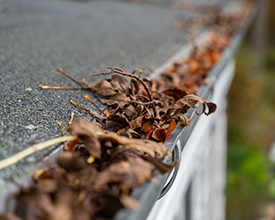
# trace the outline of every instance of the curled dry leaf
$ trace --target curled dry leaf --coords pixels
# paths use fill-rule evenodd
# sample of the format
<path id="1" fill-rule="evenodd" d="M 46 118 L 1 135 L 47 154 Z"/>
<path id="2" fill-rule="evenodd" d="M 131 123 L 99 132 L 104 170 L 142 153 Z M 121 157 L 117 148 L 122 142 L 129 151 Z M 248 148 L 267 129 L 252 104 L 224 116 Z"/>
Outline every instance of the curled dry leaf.
<path id="1" fill-rule="evenodd" d="M 172 132 L 176 127 L 177 125 L 176 126 L 176 121 L 172 119 L 168 128 L 167 132 L 165 136 L 165 140 L 163 141 L 167 141 L 169 137 Z"/>
<path id="2" fill-rule="evenodd" d="M 173 120 L 178 120 L 180 121 L 180 125 L 183 126 L 189 126 L 191 122 L 192 121 L 181 113 L 178 113 L 173 115 L 169 118 Z"/>
<path id="3" fill-rule="evenodd" d="M 213 103 L 203 99 L 196 95 L 190 94 L 192 95 L 187 95 L 183 97 L 183 98 L 179 100 L 173 105 L 172 110 L 170 114 L 172 117 L 174 114 L 181 113 L 186 113 L 189 108 L 194 108 L 197 103 L 201 104 L 203 107 L 203 108 L 200 114 L 204 114 L 208 115 L 215 112 L 217 107 L 216 104 Z M 208 107 L 208 112 L 207 110 Z"/>
<path id="4" fill-rule="evenodd" d="M 112 218 L 119 208 L 137 209 L 138 205 L 137 201 L 128 196 L 131 190 L 142 185 L 147 182 L 152 180 L 153 176 L 153 171 L 156 169 L 163 173 L 171 171 L 176 164 L 166 165 L 160 160 L 165 156 L 171 154 L 163 144 L 148 140 L 137 139 L 120 136 L 115 133 L 102 130 L 95 122 L 91 122 L 80 118 L 65 129 L 79 136 L 79 143 L 74 140 L 65 145 L 70 146 L 70 151 L 66 151 L 58 155 L 56 165 L 35 172 L 33 176 L 36 183 L 34 186 L 29 188 L 23 187 L 18 195 L 11 197 L 17 201 L 16 206 L 12 213 L 24 219 L 63 219 L 63 218 L 84 220 L 87 219 L 108 219 Z M 89 158 L 96 156 L 92 162 Z"/>
<path id="5" fill-rule="evenodd" d="M 98 137 L 102 139 L 111 141 L 113 143 L 124 145 L 131 148 L 135 149 L 148 154 L 153 157 L 157 157 L 162 158 L 168 154 L 169 155 L 168 151 L 165 145 L 158 143 L 154 141 L 144 139 L 137 139 L 129 138 L 122 136 L 120 136 L 112 132 L 109 132 L 104 131 L 100 132 L 97 132 Z"/>
<path id="6" fill-rule="evenodd" d="M 76 172 L 80 170 L 85 168 L 88 165 L 83 157 L 80 157 L 76 154 L 71 153 L 73 152 L 63 152 L 63 153 L 58 155 L 57 160 L 57 164 L 61 167 L 65 169 L 66 171 L 71 172 Z M 74 164 L 73 166 L 71 165 Z"/>
<path id="7" fill-rule="evenodd" d="M 117 93 L 114 89 L 111 83 L 106 80 L 102 80 L 104 81 L 100 81 L 95 83 L 89 84 L 87 88 L 89 88 L 96 91 L 97 94 L 104 96 L 109 96 L 117 94 Z"/>
<path id="8" fill-rule="evenodd" d="M 187 92 L 181 89 L 177 88 L 170 88 L 172 89 L 168 89 L 161 92 L 163 93 L 174 98 L 175 100 L 176 101 L 182 98 L 187 95 Z"/>
<path id="9" fill-rule="evenodd" d="M 126 105 L 130 103 L 126 102 L 130 100 L 130 98 L 124 93 L 116 93 L 114 94 L 107 99 L 101 99 L 101 102 L 104 104 L 106 104 L 110 106 L 115 106 L 113 107 L 120 106 L 118 107 L 122 108 Z"/>
<path id="10" fill-rule="evenodd" d="M 72 124 L 65 128 L 65 130 L 69 131 L 77 135 L 82 143 L 85 144 L 87 150 L 96 157 L 100 157 L 101 151 L 100 143 L 95 134 L 95 132 L 100 130 L 100 128 L 95 123 L 91 123 L 87 120 L 83 118 L 81 118 L 77 120 Z"/>
<path id="11" fill-rule="evenodd" d="M 54 206 L 49 195 L 35 188 L 32 188 L 28 189 L 21 189 L 21 191 L 14 197 L 16 200 L 15 214 L 23 219 L 33 220 L 42 219 L 49 219 L 52 214 L 53 214 L 54 210 Z"/>
<path id="12" fill-rule="evenodd" d="M 129 158 L 129 160 L 116 163 L 112 164 L 107 168 L 100 172 L 95 181 L 93 187 L 96 192 L 101 192 L 109 189 L 111 183 L 113 184 L 115 183 L 118 188 L 123 189 L 124 187 L 133 188 L 137 187 L 148 181 L 152 178 L 153 164 L 146 162 L 139 156 Z"/>

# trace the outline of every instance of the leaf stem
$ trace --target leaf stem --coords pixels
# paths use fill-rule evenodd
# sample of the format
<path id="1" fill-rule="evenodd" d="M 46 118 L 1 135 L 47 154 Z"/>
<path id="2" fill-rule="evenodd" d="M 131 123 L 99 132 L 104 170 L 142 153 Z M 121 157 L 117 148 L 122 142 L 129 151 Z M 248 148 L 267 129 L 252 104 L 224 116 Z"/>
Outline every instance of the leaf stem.
<path id="1" fill-rule="evenodd" d="M 42 143 L 37 144 L 22 151 L 8 158 L 4 159 L 0 161 L 0 170 L 2 169 L 18 162 L 24 158 L 36 152 L 40 151 L 49 147 L 55 144 L 61 143 L 67 141 L 72 141 L 78 138 L 76 137 L 78 136 L 64 136 L 56 138 L 55 138 Z"/>
<path id="2" fill-rule="evenodd" d="M 149 99 L 152 103 L 152 105 L 154 113 L 154 117 L 156 117 L 157 113 L 156 108 L 154 103 L 149 89 L 145 83 L 142 79 L 142 78 L 136 75 L 127 73 L 122 70 L 118 68 L 116 68 L 110 67 L 111 71 L 115 73 L 116 73 L 130 77 L 134 78 L 140 82 L 143 86 L 147 93 Z M 136 71 L 132 72 L 135 73 L 135 72 Z"/>
<path id="3" fill-rule="evenodd" d="M 102 114 L 105 116 L 107 115 L 93 102 L 87 95 L 83 97 L 85 98 L 93 104 L 101 113 Z"/>
<path id="4" fill-rule="evenodd" d="M 38 86 L 42 89 L 50 89 L 65 90 L 82 90 L 87 88 L 79 88 L 65 87 L 51 86 L 46 86 L 40 85 Z"/>
<path id="5" fill-rule="evenodd" d="M 68 78 L 70 79 L 77 84 L 83 89 L 88 89 L 85 87 L 79 82 L 70 76 L 66 73 L 65 72 L 62 68 L 58 68 L 57 71 L 58 71 Z"/>
<path id="6" fill-rule="evenodd" d="M 75 103 L 74 101 L 70 100 L 71 103 L 76 106 L 80 108 L 89 113 L 89 115 L 93 118 L 103 126 L 103 123 L 96 117 L 91 113 L 91 111 Z"/>

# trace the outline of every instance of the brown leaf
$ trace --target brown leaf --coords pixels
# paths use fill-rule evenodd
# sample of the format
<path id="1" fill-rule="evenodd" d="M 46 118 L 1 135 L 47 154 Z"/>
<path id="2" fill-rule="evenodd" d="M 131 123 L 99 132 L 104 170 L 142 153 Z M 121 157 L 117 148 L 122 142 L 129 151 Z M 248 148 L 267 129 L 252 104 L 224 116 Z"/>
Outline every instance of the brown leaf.
<path id="1" fill-rule="evenodd" d="M 116 113 L 118 114 L 113 114 L 107 117 L 106 121 L 104 125 L 104 129 L 110 131 L 116 132 L 122 129 L 130 126 L 128 119 L 126 118 L 124 114 Z"/>
<path id="2" fill-rule="evenodd" d="M 123 161 L 112 164 L 101 172 L 98 175 L 93 186 L 94 190 L 98 192 L 101 192 L 109 189 L 110 184 L 120 184 L 121 189 L 124 187 L 134 188 L 139 186 L 151 179 L 152 175 L 153 167 L 149 162 L 145 162 L 143 159 L 137 156 L 138 157 L 130 157 L 127 161 Z"/>
<path id="3" fill-rule="evenodd" d="M 57 158 L 57 164 L 64 169 L 69 172 L 75 172 L 80 170 L 88 166 L 84 158 L 79 156 L 80 155 L 75 154 L 71 152 L 64 152 L 60 154 L 59 154 Z"/>
<path id="4" fill-rule="evenodd" d="M 176 161 L 171 164 L 166 164 L 162 162 L 163 161 L 157 158 L 152 158 L 151 156 L 147 155 L 143 155 L 142 158 L 151 163 L 154 164 L 154 165 L 158 171 L 162 174 L 164 174 L 171 171 L 178 163 L 178 161 Z"/>
<path id="5" fill-rule="evenodd" d="M 188 94 L 183 90 L 178 88 L 170 88 L 172 89 L 168 89 L 164 91 L 161 92 L 169 96 L 172 96 L 175 100 L 176 101 L 182 98 Z"/>
<path id="6" fill-rule="evenodd" d="M 130 122 L 132 130 L 133 129 L 135 129 L 141 127 L 142 125 L 143 120 L 144 116 L 140 116 Z"/>
<path id="7" fill-rule="evenodd" d="M 13 213 L 9 212 L 9 213 L 4 214 L 6 215 L 1 215 L 0 213 L 0 220 L 22 220 L 22 219 Z"/>
<path id="8" fill-rule="evenodd" d="M 142 105 L 138 105 L 136 108 L 136 114 L 132 117 L 135 119 L 139 117 L 140 117 L 144 116 L 142 115 L 144 108 L 144 106 Z"/>
<path id="9" fill-rule="evenodd" d="M 130 103 L 126 102 L 130 100 L 125 93 L 117 93 L 111 96 L 107 99 L 101 99 L 101 102 L 104 104 L 108 104 L 106 105 L 113 106 L 117 105 L 121 108 L 122 108 L 126 105 Z"/>
<path id="10" fill-rule="evenodd" d="M 104 169 L 112 164 L 117 163 L 122 161 L 126 161 L 133 157 L 141 156 L 145 154 L 144 153 L 135 149 L 129 148 L 123 145 L 119 145 L 112 147 L 110 150 L 110 158 L 104 164 L 102 168 L 103 169 Z"/>
<path id="11" fill-rule="evenodd" d="M 54 212 L 52 213 L 51 220 L 58 220 L 62 219 L 75 220 L 88 220 L 90 219 L 89 214 L 85 208 L 85 195 L 82 190 L 73 189 L 65 180 L 61 179 L 59 179 L 59 184 L 58 182 L 59 188 L 56 196 L 55 203 Z"/>
<path id="12" fill-rule="evenodd" d="M 139 94 L 141 90 L 139 81 L 135 79 L 131 79 L 131 94 L 134 95 Z"/>
<path id="13" fill-rule="evenodd" d="M 94 116 L 100 120 L 102 120 L 106 119 L 106 116 L 102 115 L 95 111 L 90 110 L 90 111 Z"/>
<path id="14" fill-rule="evenodd" d="M 192 121 L 181 113 L 176 113 L 178 114 L 174 114 L 171 118 L 171 119 L 178 120 L 180 121 L 180 125 L 183 126 L 189 126 L 191 122 Z"/>
<path id="15" fill-rule="evenodd" d="M 154 141 L 130 138 L 122 137 L 124 136 L 119 136 L 112 132 L 105 132 L 101 131 L 103 132 L 97 132 L 97 134 L 101 139 L 105 140 L 109 140 L 113 143 L 124 145 L 131 148 L 135 149 L 148 154 L 153 157 L 159 156 L 157 157 L 162 158 L 167 155 L 168 151 L 165 145 L 158 143 Z"/>
<path id="16" fill-rule="evenodd" d="M 146 134 L 148 134 L 152 129 L 153 131 L 153 128 L 151 124 L 149 122 L 145 121 L 142 125 L 141 127 Z"/>
<path id="17" fill-rule="evenodd" d="M 166 130 L 163 128 L 159 128 L 155 129 L 152 133 L 152 135 L 150 136 L 159 142 L 164 142 L 164 141 L 166 134 Z"/>
<path id="18" fill-rule="evenodd" d="M 107 96 L 115 95 L 118 92 L 116 91 L 115 91 L 111 83 L 106 80 L 102 80 L 104 81 L 101 81 L 94 83 L 88 85 L 88 88 L 95 90 L 95 91 L 98 95 Z"/>
<path id="19" fill-rule="evenodd" d="M 96 132 L 101 130 L 96 124 L 87 120 L 83 118 L 79 118 L 72 124 L 66 127 L 65 130 L 69 131 L 75 134 L 79 137 L 81 143 L 85 144 L 86 149 L 97 158 L 100 158 L 101 152 L 101 146 L 99 141 L 96 135 Z"/>
<path id="20" fill-rule="evenodd" d="M 74 140 L 69 142 L 70 143 L 65 144 L 64 148 L 66 149 L 64 150 L 70 151 L 74 151 L 72 150 L 76 147 L 75 146 L 79 144 L 79 138 L 78 138 Z"/>
<path id="21" fill-rule="evenodd" d="M 177 126 L 175 120 L 171 119 L 173 120 L 171 121 L 169 126 L 165 137 L 164 142 L 168 140 L 169 137 L 172 132 L 176 127 Z"/>
<path id="22" fill-rule="evenodd" d="M 130 128 L 128 129 L 124 129 L 118 134 L 129 138 L 140 138 L 141 136 L 139 133 L 134 130 Z"/>
<path id="23" fill-rule="evenodd" d="M 128 118 L 133 118 L 133 116 L 134 116 L 136 112 L 136 108 L 132 105 L 130 105 L 125 108 L 123 108 L 124 113 L 125 111 L 125 116 Z"/>
<path id="24" fill-rule="evenodd" d="M 181 99 L 176 102 L 173 106 L 172 111 L 170 115 L 171 115 L 179 113 L 186 113 L 189 108 L 194 108 L 197 103 L 201 104 L 203 107 L 201 114 L 205 113 L 204 114 L 208 115 L 216 111 L 216 104 L 213 103 L 203 99 L 196 95 L 192 94 L 191 95 L 187 95 L 185 96 Z M 208 112 L 206 112 L 206 107 L 208 107 Z"/>
<path id="25" fill-rule="evenodd" d="M 128 93 L 129 87 L 130 84 L 126 78 L 119 75 L 112 75 L 112 80 L 110 82 L 114 89 L 120 92 L 125 93 L 125 92 Z"/>
<path id="26" fill-rule="evenodd" d="M 14 213 L 19 215 L 20 216 L 24 219 L 32 220 L 43 219 L 48 219 L 50 215 L 54 212 L 54 207 L 49 196 L 35 188 L 31 188 L 26 190 L 21 190 L 17 196 L 16 197 L 17 201 L 16 206 Z"/>
<path id="27" fill-rule="evenodd" d="M 39 180 L 37 184 L 37 188 L 41 191 L 45 193 L 52 193 L 56 192 L 57 188 L 57 183 L 56 179 L 41 179 L 43 180 Z"/>
<path id="28" fill-rule="evenodd" d="M 120 133 L 126 130 L 124 128 L 116 132 L 117 136 L 118 135 L 122 134 Z"/>

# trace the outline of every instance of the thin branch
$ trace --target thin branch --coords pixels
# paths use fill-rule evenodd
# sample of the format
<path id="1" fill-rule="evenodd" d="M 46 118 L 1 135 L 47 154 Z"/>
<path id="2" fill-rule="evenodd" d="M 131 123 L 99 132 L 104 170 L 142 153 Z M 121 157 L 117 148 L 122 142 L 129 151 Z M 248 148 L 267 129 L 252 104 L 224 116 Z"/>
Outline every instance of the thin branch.
<path id="1" fill-rule="evenodd" d="M 50 89 L 65 90 L 84 90 L 85 89 L 86 91 L 86 88 L 80 88 L 66 87 L 51 86 L 46 86 L 40 85 L 38 86 L 42 89 Z"/>
<path id="2" fill-rule="evenodd" d="M 93 77 L 103 75 L 109 75 L 114 73 L 111 71 L 109 72 L 102 72 L 95 74 L 91 75 L 91 77 Z"/>
<path id="3" fill-rule="evenodd" d="M 58 71 L 68 78 L 70 79 L 77 84 L 83 89 L 88 89 L 82 85 L 84 84 L 82 84 L 76 80 L 74 79 L 66 73 L 65 73 L 63 69 L 59 68 L 56 70 Z"/>
<path id="4" fill-rule="evenodd" d="M 153 101 L 142 103 L 137 101 L 131 100 L 126 100 L 126 102 L 133 103 L 141 105 L 147 105 L 155 103 Z"/>
<path id="5" fill-rule="evenodd" d="M 89 113 L 89 115 L 93 118 L 103 126 L 104 125 L 103 122 L 102 122 L 95 116 L 93 116 L 95 115 L 91 113 L 91 111 L 77 104 L 71 100 L 70 101 L 71 103 L 76 106 L 80 108 Z"/>
<path id="6" fill-rule="evenodd" d="M 82 81 L 84 85 L 88 86 L 87 82 L 86 84 L 86 79 L 84 78 L 82 78 Z"/>
<path id="7" fill-rule="evenodd" d="M 55 144 L 61 143 L 67 141 L 72 141 L 78 138 L 77 136 L 62 136 L 64 137 L 60 137 L 53 139 L 47 141 L 33 146 L 26 149 L 8 158 L 4 159 L 0 161 L 0 170 L 2 169 L 18 162 L 24 158 L 36 152 L 40 151 L 49 147 Z"/>
<path id="8" fill-rule="evenodd" d="M 67 87 L 51 86 L 46 86 L 40 85 L 38 86 L 42 89 L 50 89 L 67 90 L 88 90 L 93 92 L 92 90 L 88 88 L 86 82 L 84 78 L 82 79 L 83 83 L 83 84 L 79 82 L 67 74 L 63 69 L 59 68 L 56 70 L 58 71 L 71 80 L 80 86 L 82 88 Z"/>
<path id="9" fill-rule="evenodd" d="M 63 129 L 62 130 L 61 122 L 57 122 L 58 125 L 60 129 L 61 135 L 64 136 Z"/>
<path id="10" fill-rule="evenodd" d="M 153 100 L 150 92 L 147 86 L 144 81 L 143 81 L 141 77 L 131 74 L 125 72 L 118 68 L 111 68 L 111 70 L 112 72 L 120 74 L 126 76 L 134 78 L 140 82 L 143 86 L 147 93 L 148 97 L 149 98 L 151 102 L 153 102 Z M 154 103 L 152 103 L 153 111 L 154 111 L 154 116 L 158 115 L 157 114 L 156 108 Z"/>
<path id="11" fill-rule="evenodd" d="M 150 101 L 149 98 L 141 94 L 137 94 L 134 96 L 139 97 L 145 98 L 147 101 Z"/>
<path id="12" fill-rule="evenodd" d="M 136 73 L 143 73 L 143 71 L 144 70 L 137 68 L 133 70 L 132 75 L 134 75 Z M 121 68 L 120 71 L 122 71 Z"/>
<path id="13" fill-rule="evenodd" d="M 70 117 L 71 115 L 70 120 L 68 123 L 69 126 L 72 122 L 74 115 L 74 113 L 72 111 Z"/>
<path id="14" fill-rule="evenodd" d="M 93 102 L 87 95 L 83 97 L 85 98 L 93 104 L 105 117 L 107 115 Z"/>
<path id="15" fill-rule="evenodd" d="M 117 67 L 107 67 L 112 70 L 109 72 L 103 72 L 96 74 L 92 75 L 92 77 L 96 76 L 105 75 L 109 75 L 115 73 L 130 77 L 134 78 L 140 82 L 144 88 L 152 105 L 154 113 L 154 116 L 158 115 L 157 114 L 156 108 L 154 103 L 150 92 L 147 86 L 143 80 L 142 79 L 142 78 L 136 75 L 125 72 L 121 69 Z M 141 71 L 140 69 L 135 69 L 133 73 Z"/>

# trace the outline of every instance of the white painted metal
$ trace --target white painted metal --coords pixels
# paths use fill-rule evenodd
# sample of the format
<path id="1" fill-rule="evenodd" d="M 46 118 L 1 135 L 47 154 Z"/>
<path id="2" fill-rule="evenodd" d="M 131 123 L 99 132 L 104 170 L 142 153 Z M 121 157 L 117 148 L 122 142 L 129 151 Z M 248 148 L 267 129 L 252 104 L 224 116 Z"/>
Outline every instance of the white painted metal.
<path id="1" fill-rule="evenodd" d="M 174 183 L 169 192 L 162 198 L 156 202 L 147 219 L 148 220 L 221 220 L 225 219 L 225 195 L 226 163 L 227 133 L 226 96 L 234 75 L 235 64 L 232 59 L 223 70 L 216 81 L 211 102 L 212 101 L 217 104 L 217 111 L 213 114 L 209 116 L 200 116 L 194 129 L 185 146 L 183 151 L 178 174 Z"/>

